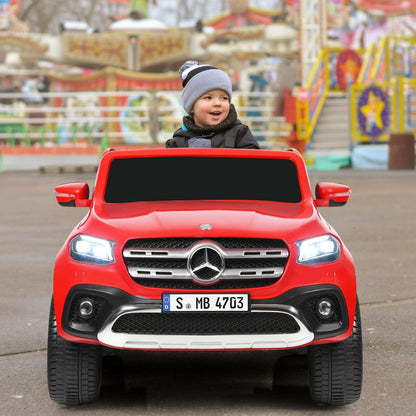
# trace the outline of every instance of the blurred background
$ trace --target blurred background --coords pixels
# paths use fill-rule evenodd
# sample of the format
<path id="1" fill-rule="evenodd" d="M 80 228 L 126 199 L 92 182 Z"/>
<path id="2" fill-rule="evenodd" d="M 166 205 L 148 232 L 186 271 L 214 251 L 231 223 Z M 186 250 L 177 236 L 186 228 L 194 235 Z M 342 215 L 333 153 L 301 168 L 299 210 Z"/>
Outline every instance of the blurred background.
<path id="1" fill-rule="evenodd" d="M 264 149 L 297 148 L 311 168 L 323 170 L 351 167 L 358 169 L 388 169 L 392 146 L 398 149 L 399 159 L 393 162 L 414 169 L 414 131 L 416 127 L 416 87 L 414 79 L 416 71 L 416 0 L 224 0 L 213 2 L 192 0 L 0 0 L 0 156 L 0 171 L 16 166 L 19 154 L 36 161 L 53 154 L 62 156 L 59 162 L 70 159 L 68 155 L 98 157 L 107 146 L 161 146 L 180 125 L 184 113 L 180 99 L 181 85 L 177 71 L 185 60 L 192 59 L 217 66 L 230 74 L 235 92 L 232 98 L 242 122 L 249 125 Z"/>

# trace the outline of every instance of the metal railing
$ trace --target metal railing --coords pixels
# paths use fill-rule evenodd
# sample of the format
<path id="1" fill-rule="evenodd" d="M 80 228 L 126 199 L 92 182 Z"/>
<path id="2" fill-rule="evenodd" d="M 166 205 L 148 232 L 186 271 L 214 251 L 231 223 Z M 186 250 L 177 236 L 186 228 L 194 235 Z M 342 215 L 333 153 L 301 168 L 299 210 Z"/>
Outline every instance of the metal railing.
<path id="1" fill-rule="evenodd" d="M 161 146 L 170 138 L 175 130 L 180 127 L 184 113 L 180 99 L 180 92 L 163 91 L 151 92 L 146 91 L 94 92 L 58 92 L 25 94 L 17 93 L 0 93 L 0 144 L 11 146 L 59 146 L 84 143 L 106 147 L 115 144 L 131 144 L 147 146 Z M 244 93 L 235 92 L 233 99 L 240 120 L 251 128 L 254 136 L 267 147 L 274 147 L 280 143 L 283 144 L 289 129 L 284 118 L 275 116 L 275 107 L 276 95 L 272 93 Z"/>

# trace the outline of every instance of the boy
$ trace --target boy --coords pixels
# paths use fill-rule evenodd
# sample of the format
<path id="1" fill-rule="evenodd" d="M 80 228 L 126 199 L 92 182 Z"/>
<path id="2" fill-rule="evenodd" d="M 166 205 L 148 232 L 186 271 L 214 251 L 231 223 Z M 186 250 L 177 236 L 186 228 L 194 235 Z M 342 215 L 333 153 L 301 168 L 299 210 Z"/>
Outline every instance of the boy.
<path id="1" fill-rule="evenodd" d="M 183 84 L 182 99 L 183 106 L 188 115 L 184 117 L 182 127 L 175 131 L 172 139 L 167 140 L 166 147 L 216 147 L 239 148 L 261 148 L 253 136 L 248 126 L 241 123 L 237 118 L 237 114 L 234 105 L 230 103 L 232 95 L 232 87 L 230 78 L 226 73 L 212 66 L 206 65 L 201 65 L 196 61 L 188 61 L 178 70 Z"/>

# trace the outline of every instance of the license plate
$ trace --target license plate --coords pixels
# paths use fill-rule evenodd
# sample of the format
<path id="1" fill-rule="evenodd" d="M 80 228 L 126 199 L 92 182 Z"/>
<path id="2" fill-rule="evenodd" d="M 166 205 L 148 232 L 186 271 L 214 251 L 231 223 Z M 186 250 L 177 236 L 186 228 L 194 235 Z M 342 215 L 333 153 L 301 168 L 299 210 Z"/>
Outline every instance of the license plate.
<path id="1" fill-rule="evenodd" d="M 248 294 L 162 294 L 163 308 L 163 312 L 214 312 L 249 311 L 249 298 Z"/>

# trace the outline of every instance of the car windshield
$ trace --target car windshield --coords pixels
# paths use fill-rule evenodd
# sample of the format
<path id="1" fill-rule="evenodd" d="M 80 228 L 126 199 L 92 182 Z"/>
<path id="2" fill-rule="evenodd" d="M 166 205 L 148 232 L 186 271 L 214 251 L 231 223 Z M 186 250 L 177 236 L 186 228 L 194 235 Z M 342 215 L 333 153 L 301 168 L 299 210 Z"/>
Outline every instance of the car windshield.
<path id="1" fill-rule="evenodd" d="M 194 200 L 236 200 L 269 201 L 291 203 L 298 203 L 302 199 L 296 166 L 291 160 L 281 159 L 209 157 L 139 157 L 114 159 L 111 163 L 105 193 L 105 202 L 110 203 L 119 203 L 153 201 Z"/>

